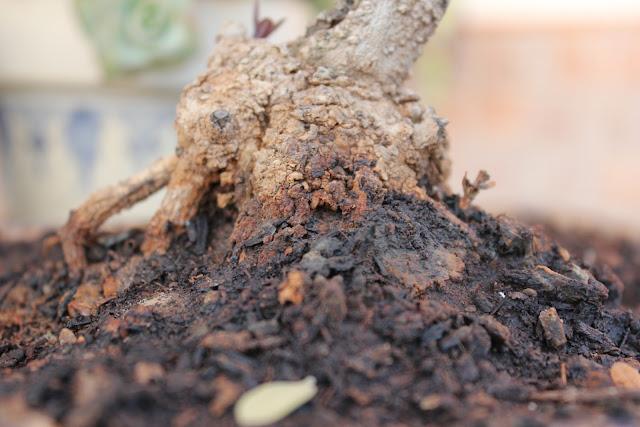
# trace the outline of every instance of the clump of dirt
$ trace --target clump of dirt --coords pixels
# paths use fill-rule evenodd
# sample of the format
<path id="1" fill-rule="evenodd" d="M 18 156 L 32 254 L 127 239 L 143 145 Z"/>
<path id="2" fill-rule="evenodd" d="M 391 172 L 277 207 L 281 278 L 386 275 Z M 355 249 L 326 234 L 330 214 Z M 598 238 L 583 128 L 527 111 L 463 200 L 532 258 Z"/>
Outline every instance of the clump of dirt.
<path id="1" fill-rule="evenodd" d="M 269 380 L 298 380 L 311 375 L 318 380 L 319 393 L 313 400 L 285 420 L 282 425 L 418 425 L 448 423 L 470 425 L 544 425 L 569 422 L 607 425 L 640 420 L 639 391 L 610 373 L 616 361 L 637 372 L 640 349 L 640 321 L 620 304 L 618 277 L 610 270 L 605 276 L 581 263 L 542 233 L 504 217 L 493 217 L 474 207 L 462 209 L 457 195 L 427 201 L 391 192 L 357 219 L 329 210 L 315 210 L 305 225 L 276 221 L 238 247 L 229 244 L 236 213 L 216 208 L 214 200 L 200 208 L 199 231 L 178 238 L 166 255 L 141 257 L 142 231 L 102 236 L 86 251 L 90 262 L 84 281 L 70 279 L 59 246 L 48 247 L 46 253 L 39 254 L 42 242 L 0 247 L 2 254 L 23 254 L 2 258 L 0 285 L 0 417 L 26 426 L 26 420 L 37 419 L 48 425 L 91 426 L 173 426 L 234 425 L 231 408 L 242 392 Z"/>
<path id="2" fill-rule="evenodd" d="M 637 311 L 640 307 L 640 241 L 617 235 L 600 233 L 594 230 L 584 229 L 571 229 L 550 225 L 544 225 L 543 230 L 553 237 L 573 254 L 582 266 L 591 269 L 600 281 L 608 280 L 615 283 L 616 291 L 614 297 L 625 306 L 633 308 Z"/>

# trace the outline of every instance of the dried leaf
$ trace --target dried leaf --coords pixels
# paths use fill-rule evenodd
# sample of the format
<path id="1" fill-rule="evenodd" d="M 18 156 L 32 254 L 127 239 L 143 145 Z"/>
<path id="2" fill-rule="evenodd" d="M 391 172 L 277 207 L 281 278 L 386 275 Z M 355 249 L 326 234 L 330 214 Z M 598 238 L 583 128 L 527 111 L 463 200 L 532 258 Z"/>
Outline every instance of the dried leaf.
<path id="1" fill-rule="evenodd" d="M 624 362 L 615 362 L 610 370 L 611 377 L 614 383 L 617 387 L 634 390 L 640 390 L 640 374 L 637 369 Z"/>
<path id="2" fill-rule="evenodd" d="M 495 182 L 490 180 L 490 176 L 485 170 L 481 170 L 473 182 L 471 182 L 465 173 L 462 184 L 463 188 L 463 196 L 460 202 L 460 207 L 464 209 L 468 208 L 480 191 L 489 189 L 495 187 Z"/>
<path id="3" fill-rule="evenodd" d="M 265 383 L 243 394 L 235 405 L 234 412 L 235 420 L 239 425 L 245 427 L 262 426 L 275 423 L 283 419 L 300 407 L 311 400 L 317 393 L 316 379 L 310 376 L 300 381 L 281 381 Z"/>

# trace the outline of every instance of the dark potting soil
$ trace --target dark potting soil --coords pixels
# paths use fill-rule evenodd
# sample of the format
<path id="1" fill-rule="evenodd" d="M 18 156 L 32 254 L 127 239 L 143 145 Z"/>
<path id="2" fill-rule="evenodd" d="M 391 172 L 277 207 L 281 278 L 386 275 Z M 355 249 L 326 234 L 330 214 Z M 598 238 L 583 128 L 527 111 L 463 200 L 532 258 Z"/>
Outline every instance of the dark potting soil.
<path id="1" fill-rule="evenodd" d="M 621 304 L 636 310 L 640 309 L 640 239 L 628 238 L 615 233 L 607 234 L 588 229 L 569 229 L 551 225 L 543 225 L 542 230 L 553 237 L 572 253 L 581 265 L 600 275 L 614 273 L 620 281 L 618 296 L 621 298 Z"/>
<path id="2" fill-rule="evenodd" d="M 624 289 L 617 272 L 624 272 L 624 261 L 612 268 L 585 259 L 575 238 L 576 257 L 538 230 L 473 208 L 461 210 L 455 196 L 442 203 L 391 195 L 357 219 L 318 209 L 304 226 L 291 226 L 283 219 L 261 227 L 264 232 L 233 248 L 227 243 L 234 224 L 234 213 L 207 207 L 186 235 L 176 239 L 168 254 L 144 259 L 140 256 L 141 231 L 101 236 L 87 251 L 91 264 L 82 281 L 69 279 L 58 245 L 50 238 L 23 244 L 0 244 L 0 425 L 22 426 L 36 419 L 44 425 L 87 426 L 233 426 L 232 406 L 241 392 L 270 380 L 297 380 L 313 374 L 320 388 L 315 398 L 280 423 L 291 426 L 362 425 L 631 425 L 640 421 L 640 392 L 634 388 L 616 388 L 610 367 L 618 361 L 638 369 L 640 318 L 624 306 L 635 306 L 638 294 Z M 624 274 L 638 286 L 638 271 Z"/>

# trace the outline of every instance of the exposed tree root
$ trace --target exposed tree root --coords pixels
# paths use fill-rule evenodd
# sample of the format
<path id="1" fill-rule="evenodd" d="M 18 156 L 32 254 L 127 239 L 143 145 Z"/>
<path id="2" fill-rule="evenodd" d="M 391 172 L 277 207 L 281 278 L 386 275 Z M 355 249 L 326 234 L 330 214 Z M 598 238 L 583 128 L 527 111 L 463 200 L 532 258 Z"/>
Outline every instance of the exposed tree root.
<path id="1" fill-rule="evenodd" d="M 83 246 L 95 231 L 108 219 L 122 210 L 130 207 L 161 189 L 167 184 L 176 165 L 178 159 L 174 156 L 159 160 L 147 169 L 136 175 L 120 183 L 96 192 L 82 205 L 71 213 L 67 224 L 59 230 L 59 234 L 68 266 L 72 274 L 79 274 L 86 266 L 86 259 Z"/>

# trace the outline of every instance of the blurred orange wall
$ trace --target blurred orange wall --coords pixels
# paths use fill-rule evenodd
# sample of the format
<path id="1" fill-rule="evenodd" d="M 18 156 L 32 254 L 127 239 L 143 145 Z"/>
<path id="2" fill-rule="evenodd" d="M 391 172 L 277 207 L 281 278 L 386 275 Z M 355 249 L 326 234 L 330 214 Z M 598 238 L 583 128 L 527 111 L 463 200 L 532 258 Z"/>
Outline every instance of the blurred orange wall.
<path id="1" fill-rule="evenodd" d="M 477 202 L 495 212 L 550 216 L 563 225 L 595 224 L 613 231 L 640 236 L 640 73 L 640 3 L 623 0 L 608 2 L 581 1 L 551 2 L 546 0 L 510 2 L 500 0 L 466 1 L 462 0 L 448 18 L 442 38 L 434 37 L 448 61 L 446 88 L 435 100 L 439 113 L 449 119 L 454 163 L 453 186 L 459 191 L 459 183 L 465 171 L 473 175 L 480 169 L 487 169 L 497 182 L 497 187 L 482 194 Z"/>

